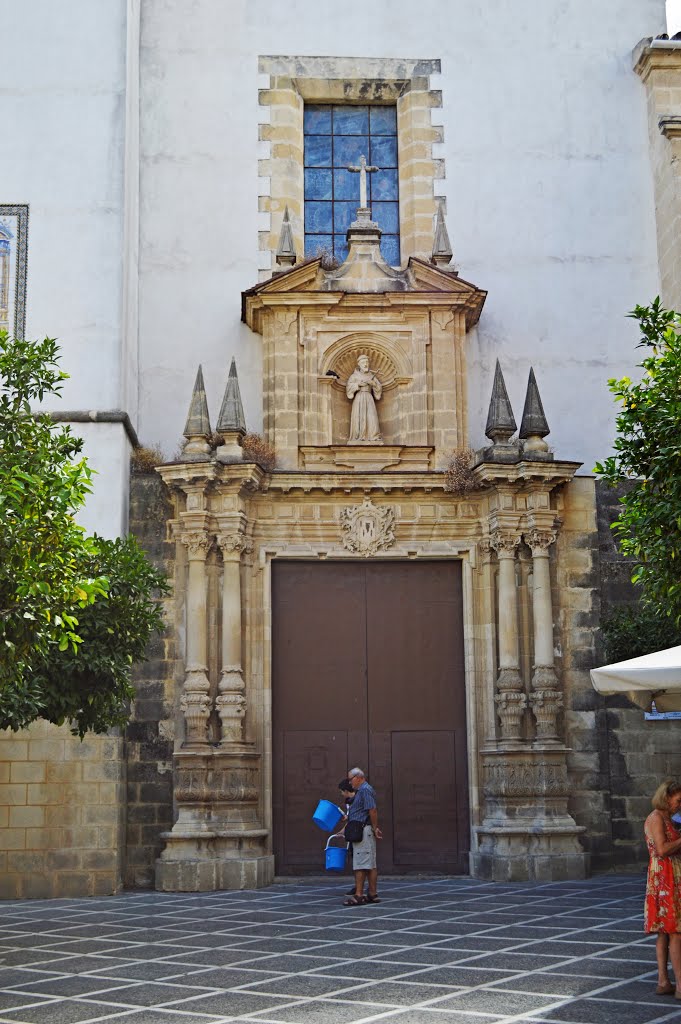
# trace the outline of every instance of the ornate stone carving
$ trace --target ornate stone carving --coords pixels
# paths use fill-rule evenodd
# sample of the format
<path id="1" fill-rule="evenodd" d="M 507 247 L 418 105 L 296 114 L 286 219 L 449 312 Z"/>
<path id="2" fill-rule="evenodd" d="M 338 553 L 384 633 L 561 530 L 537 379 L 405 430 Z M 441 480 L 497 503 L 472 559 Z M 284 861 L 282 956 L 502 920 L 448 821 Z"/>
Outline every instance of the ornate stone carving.
<path id="1" fill-rule="evenodd" d="M 517 762 L 501 760 L 485 764 L 484 791 L 486 796 L 528 797 L 544 795 L 557 797 L 567 795 L 568 791 L 567 769 L 565 764 L 546 762 Z"/>
<path id="2" fill-rule="evenodd" d="M 534 689 L 530 695 L 530 704 L 536 721 L 538 741 L 554 743 L 558 742 L 557 727 L 557 716 L 564 703 L 562 693 L 553 687 L 548 689 Z M 538 669 L 532 684 L 536 685 Z"/>
<path id="3" fill-rule="evenodd" d="M 526 694 L 517 690 L 503 690 L 498 686 L 499 691 L 494 698 L 497 707 L 501 728 L 501 741 L 515 743 L 520 742 L 522 735 L 522 720 L 527 704 L 527 698 Z"/>
<path id="4" fill-rule="evenodd" d="M 394 544 L 395 540 L 394 530 L 395 512 L 391 506 L 375 506 L 369 498 L 365 498 L 361 505 L 342 508 L 340 513 L 341 537 L 343 545 L 349 550 L 368 557 Z"/>
<path id="5" fill-rule="evenodd" d="M 432 319 L 441 331 L 445 332 L 454 319 L 454 315 L 452 311 L 448 310 L 439 310 L 431 312 Z"/>
<path id="6" fill-rule="evenodd" d="M 216 708 L 221 721 L 221 745 L 229 743 L 240 743 L 243 738 L 242 732 L 243 728 L 242 723 L 246 713 L 247 703 L 243 691 L 244 685 L 240 669 L 237 665 L 231 673 L 227 670 L 223 670 L 223 675 L 220 682 L 220 692 L 216 700 Z M 227 689 L 230 683 L 234 684 L 231 688 Z M 236 687 L 240 681 L 241 688 Z"/>
<path id="7" fill-rule="evenodd" d="M 298 313 L 297 309 L 289 309 L 287 310 L 281 310 L 276 313 L 274 318 L 277 328 L 284 334 L 288 334 L 291 328 L 297 319 Z"/>
<path id="8" fill-rule="evenodd" d="M 520 536 L 507 532 L 498 530 L 494 532 L 490 537 L 490 543 L 492 547 L 497 553 L 498 556 L 507 558 L 514 557 L 520 542 Z"/>
<path id="9" fill-rule="evenodd" d="M 252 551 L 252 545 L 241 532 L 236 531 L 232 533 L 220 534 L 217 537 L 217 542 L 224 556 L 229 554 L 236 553 L 240 554 L 244 552 Z"/>
<path id="10" fill-rule="evenodd" d="M 204 532 L 200 530 L 189 530 L 181 533 L 180 538 L 183 544 L 187 547 L 190 558 L 206 558 L 212 546 L 212 539 Z"/>
<path id="11" fill-rule="evenodd" d="M 204 746 L 207 741 L 207 726 L 211 704 L 209 695 L 205 688 L 205 672 L 195 671 L 189 671 L 185 680 L 184 687 L 180 702 L 180 707 L 184 715 L 186 728 L 184 747 Z M 193 682 L 197 688 L 192 688 Z"/>
<path id="12" fill-rule="evenodd" d="M 533 528 L 524 535 L 525 540 L 532 552 L 533 556 L 540 555 L 544 552 L 547 552 L 549 547 L 555 542 L 557 535 L 557 530 L 541 530 L 537 528 Z"/>

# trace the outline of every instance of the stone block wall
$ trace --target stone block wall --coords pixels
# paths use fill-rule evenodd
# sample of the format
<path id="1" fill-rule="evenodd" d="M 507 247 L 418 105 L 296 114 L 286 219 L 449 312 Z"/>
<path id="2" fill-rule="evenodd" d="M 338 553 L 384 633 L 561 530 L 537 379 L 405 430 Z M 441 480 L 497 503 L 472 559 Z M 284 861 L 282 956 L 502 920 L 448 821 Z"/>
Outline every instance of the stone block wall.
<path id="1" fill-rule="evenodd" d="M 60 727 L 39 720 L 21 733 L 0 732 L 0 898 L 42 898 L 105 895 L 117 892 L 121 888 L 125 786 L 125 767 L 122 738 L 118 735 L 73 737 L 66 726 Z"/>
<path id="2" fill-rule="evenodd" d="M 659 782 L 666 776 L 681 776 L 681 720 L 645 720 L 643 711 L 622 697 L 600 698 L 593 694 L 599 704 L 600 726 L 610 795 L 611 845 L 602 851 L 597 860 L 599 868 L 637 866 L 645 864 L 646 856 L 642 833 L 643 821 L 651 809 L 650 799 Z M 599 585 L 602 617 L 623 604 L 630 604 L 636 600 L 636 591 L 631 582 L 631 564 L 619 552 L 610 525 L 617 517 L 622 488 L 613 490 L 597 482 L 596 487 L 596 502 L 598 526 Z M 603 664 L 605 659 L 599 642 L 596 649 L 597 664 Z"/>
<path id="3" fill-rule="evenodd" d="M 147 651 L 147 659 L 135 668 L 133 680 L 137 695 L 133 704 L 131 719 L 125 733 L 125 751 L 127 774 L 127 795 L 124 882 L 127 887 L 140 888 L 153 887 L 155 862 L 163 846 L 161 833 L 170 829 L 173 823 L 172 771 L 176 723 L 176 672 L 182 669 L 176 665 L 173 633 L 170 629 L 165 635 L 155 637 Z M 166 539 L 166 520 L 172 516 L 165 487 L 157 473 L 133 473 L 131 480 L 130 529 L 153 563 L 168 574 L 171 582 L 175 543 Z"/>

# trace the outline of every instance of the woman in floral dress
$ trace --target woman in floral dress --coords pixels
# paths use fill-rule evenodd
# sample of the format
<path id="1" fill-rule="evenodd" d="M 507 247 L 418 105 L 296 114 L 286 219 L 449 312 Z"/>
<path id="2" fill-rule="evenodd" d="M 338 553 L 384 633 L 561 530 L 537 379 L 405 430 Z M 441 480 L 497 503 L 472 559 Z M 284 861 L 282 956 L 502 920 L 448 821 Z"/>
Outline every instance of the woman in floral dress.
<path id="1" fill-rule="evenodd" d="M 677 854 L 681 853 L 681 835 L 671 818 L 681 807 L 681 783 L 671 780 L 667 780 L 659 786 L 652 799 L 653 810 L 645 821 L 644 830 L 650 859 L 647 880 L 644 914 L 644 928 L 646 933 L 657 933 L 656 949 L 658 972 L 657 995 L 674 995 L 681 1000 L 681 859 Z M 671 958 L 677 988 L 671 983 L 668 972 L 668 961 Z"/>

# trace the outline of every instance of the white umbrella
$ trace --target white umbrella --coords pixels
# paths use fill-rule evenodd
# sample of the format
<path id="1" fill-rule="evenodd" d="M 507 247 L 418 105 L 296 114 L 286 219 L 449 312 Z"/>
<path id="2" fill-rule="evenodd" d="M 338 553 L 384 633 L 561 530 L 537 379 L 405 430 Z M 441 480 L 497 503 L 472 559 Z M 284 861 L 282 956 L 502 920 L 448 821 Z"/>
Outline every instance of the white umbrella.
<path id="1" fill-rule="evenodd" d="M 591 678 L 594 688 L 603 695 L 623 694 L 636 704 L 649 711 L 653 701 L 658 712 L 681 712 L 681 645 L 661 651 L 591 670 Z"/>

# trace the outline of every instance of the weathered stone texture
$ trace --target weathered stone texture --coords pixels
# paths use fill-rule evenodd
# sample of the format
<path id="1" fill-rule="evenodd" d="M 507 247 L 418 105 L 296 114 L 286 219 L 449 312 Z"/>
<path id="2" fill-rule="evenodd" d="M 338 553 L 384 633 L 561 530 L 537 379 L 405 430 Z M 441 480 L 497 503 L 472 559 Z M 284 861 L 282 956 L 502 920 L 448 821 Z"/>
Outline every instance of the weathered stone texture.
<path id="1" fill-rule="evenodd" d="M 133 679 L 136 693 L 130 722 L 126 731 L 127 791 L 124 881 L 128 887 L 151 887 L 154 883 L 154 863 L 162 848 L 161 833 L 172 827 L 173 815 L 172 784 L 172 765 L 175 731 L 175 642 L 170 633 L 153 639 L 147 653 L 147 660 L 135 668 Z M 152 562 L 172 579 L 172 562 L 176 546 L 166 539 L 166 520 L 172 516 L 163 483 L 156 472 L 141 474 L 136 472 L 131 479 L 130 528 Z"/>
<path id="2" fill-rule="evenodd" d="M 125 770 L 122 739 L 119 735 L 88 736 L 82 741 L 71 735 L 67 726 L 59 727 L 38 720 L 21 733 L 0 732 L 0 898 L 48 898 L 110 894 L 120 890 L 122 874 L 122 837 Z"/>

